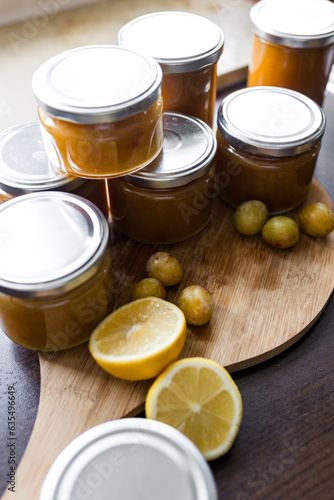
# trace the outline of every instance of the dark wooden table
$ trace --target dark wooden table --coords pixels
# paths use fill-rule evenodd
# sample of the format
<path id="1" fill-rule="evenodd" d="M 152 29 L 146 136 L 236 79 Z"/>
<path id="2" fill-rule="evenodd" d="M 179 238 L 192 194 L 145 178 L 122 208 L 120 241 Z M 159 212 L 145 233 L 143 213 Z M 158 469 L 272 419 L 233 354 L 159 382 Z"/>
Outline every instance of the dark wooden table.
<path id="1" fill-rule="evenodd" d="M 334 301 L 332 297 L 320 318 L 301 340 L 282 354 L 255 367 L 232 374 L 242 394 L 244 413 L 238 437 L 227 455 L 210 463 L 218 486 L 220 499 L 229 500 L 294 500 L 329 500 L 334 498 L 334 376 L 333 362 L 334 341 Z M 22 456 L 30 436 L 38 408 L 40 384 L 38 354 L 15 345 L 3 333 L 0 337 L 0 495 L 7 488 L 8 461 L 7 392 L 8 386 L 15 386 L 16 422 L 15 460 L 17 465 Z M 326 132 L 316 171 L 316 177 L 334 200 L 334 95 L 328 93 L 324 105 L 327 121 Z"/>

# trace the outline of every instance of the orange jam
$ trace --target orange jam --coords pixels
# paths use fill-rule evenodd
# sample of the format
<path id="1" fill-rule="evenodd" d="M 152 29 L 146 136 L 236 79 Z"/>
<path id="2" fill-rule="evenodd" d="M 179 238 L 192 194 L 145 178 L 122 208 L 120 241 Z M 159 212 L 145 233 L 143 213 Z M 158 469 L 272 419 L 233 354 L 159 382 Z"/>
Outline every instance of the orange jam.
<path id="1" fill-rule="evenodd" d="M 281 213 L 296 207 L 304 201 L 309 191 L 321 145 L 321 140 L 325 127 L 325 118 L 321 109 L 315 102 L 299 93 L 286 89 L 274 87 L 253 87 L 234 92 L 223 100 L 218 110 L 216 181 L 217 190 L 223 200 L 235 207 L 247 200 L 256 199 L 266 203 L 269 213 Z"/>
<path id="2" fill-rule="evenodd" d="M 0 233 L 6 232 L 6 237 L 0 249 L 0 326 L 10 339 L 27 348 L 42 351 L 56 351 L 74 347 L 88 340 L 92 331 L 102 319 L 114 309 L 116 302 L 116 292 L 113 279 L 111 250 L 108 245 L 109 238 L 107 221 L 94 205 L 75 195 L 59 192 L 39 192 L 18 197 L 0 206 Z"/>
<path id="3" fill-rule="evenodd" d="M 141 242 L 155 244 L 166 244 L 178 242 L 186 239 L 201 231 L 209 221 L 211 216 L 213 200 L 216 194 L 214 184 L 214 166 L 216 150 L 216 142 L 215 137 L 210 127 L 200 120 L 195 118 L 177 113 L 165 112 L 164 117 L 164 144 L 162 152 L 150 165 L 139 171 L 123 178 L 108 180 L 112 218 L 115 226 L 128 236 Z"/>
<path id="4" fill-rule="evenodd" d="M 64 172 L 76 176 L 94 179 L 116 177 L 135 171 L 145 166 L 156 157 L 161 150 L 163 141 L 163 105 L 161 95 L 162 74 L 159 65 L 151 58 L 117 46 L 107 45 L 82 47 L 65 52 L 48 60 L 38 68 L 33 77 L 33 88 L 39 105 L 38 112 L 45 148 L 51 162 Z"/>
<path id="5" fill-rule="evenodd" d="M 262 0 L 253 7 L 250 13 L 253 33 L 254 31 L 252 54 L 249 66 L 247 86 L 275 86 L 293 89 L 306 95 L 321 105 L 333 62 L 334 54 L 334 7 L 332 3 L 326 0 L 299 0 L 292 2 L 288 0 Z"/>
<path id="6" fill-rule="evenodd" d="M 218 26 L 207 19 L 197 15 L 184 12 L 167 11 L 154 13 L 142 16 L 133 20 L 121 28 L 118 37 L 118 42 L 120 46 L 138 50 L 151 56 L 159 63 L 163 71 L 163 78 L 162 93 L 164 105 L 164 110 L 183 113 L 197 117 L 212 127 L 216 94 L 217 63 L 223 49 L 224 41 L 224 35 Z"/>
<path id="7" fill-rule="evenodd" d="M 164 73 L 163 78 L 163 82 L 162 93 L 165 110 L 178 112 L 194 116 L 202 120 L 210 126 L 213 124 L 214 108 L 216 97 L 217 63 L 197 70 L 185 73 Z"/>
<path id="8" fill-rule="evenodd" d="M 51 191 L 56 190 L 73 193 L 83 197 L 92 202 L 100 209 L 107 219 L 109 215 L 109 210 L 105 180 L 92 180 L 74 177 L 60 172 L 49 162 L 43 144 L 40 128 L 38 121 L 29 121 L 9 128 L 0 134 L 0 204 L 11 199 L 21 195 L 41 191 Z"/>

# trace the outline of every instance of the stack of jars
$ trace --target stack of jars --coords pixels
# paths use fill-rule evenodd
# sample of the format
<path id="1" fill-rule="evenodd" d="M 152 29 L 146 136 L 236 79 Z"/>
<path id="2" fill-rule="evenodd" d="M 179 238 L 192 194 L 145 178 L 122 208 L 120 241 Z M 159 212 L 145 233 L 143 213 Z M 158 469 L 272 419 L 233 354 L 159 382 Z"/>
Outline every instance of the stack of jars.
<path id="1" fill-rule="evenodd" d="M 180 12 L 159 12 L 135 19 L 120 30 L 117 45 L 93 45 L 76 48 L 59 54 L 44 62 L 35 72 L 32 83 L 38 106 L 38 121 L 22 124 L 4 132 L 0 138 L 1 167 L 0 172 L 0 233 L 4 238 L 0 251 L 0 325 L 8 336 L 25 347 L 47 351 L 66 349 L 86 341 L 94 327 L 116 306 L 116 290 L 112 277 L 112 268 L 107 219 L 111 212 L 112 222 L 127 235 L 144 243 L 165 244 L 181 241 L 199 232 L 209 221 L 215 192 L 214 171 L 217 142 L 212 130 L 216 92 L 217 63 L 223 49 L 224 37 L 219 27 L 201 16 Z"/>
<path id="2" fill-rule="evenodd" d="M 232 92 L 223 99 L 218 109 L 217 138 L 212 130 L 216 95 L 217 63 L 223 50 L 225 36 L 217 25 L 198 15 L 181 12 L 158 12 L 140 17 L 123 26 L 118 35 L 118 45 L 90 45 L 66 51 L 44 62 L 33 75 L 33 89 L 38 105 L 39 124 L 33 122 L 9 129 L 0 136 L 0 201 L 4 202 L 0 208 L 0 324 L 7 335 L 28 348 L 51 351 L 72 347 L 86 341 L 94 327 L 116 306 L 116 290 L 113 280 L 107 218 L 124 234 L 141 242 L 152 244 L 176 243 L 192 236 L 204 228 L 209 221 L 216 192 L 230 205 L 235 206 L 249 199 L 262 200 L 271 213 L 282 213 L 304 202 L 310 188 L 325 126 L 325 116 L 320 106 L 334 55 L 334 5 L 326 0 L 262 0 L 250 10 L 254 43 L 247 88 Z M 219 210 L 227 207 L 220 202 Z"/>
<path id="3" fill-rule="evenodd" d="M 216 180 L 219 193 L 223 200 L 234 207 L 247 200 L 257 199 L 264 202 L 272 214 L 285 212 L 298 206 L 305 200 L 310 188 L 325 128 L 325 116 L 321 107 L 334 56 L 334 4 L 327 0 L 261 0 L 252 7 L 250 13 L 251 27 L 254 35 L 252 52 L 248 73 L 247 88 L 231 93 L 222 102 L 218 110 L 218 143 Z"/>

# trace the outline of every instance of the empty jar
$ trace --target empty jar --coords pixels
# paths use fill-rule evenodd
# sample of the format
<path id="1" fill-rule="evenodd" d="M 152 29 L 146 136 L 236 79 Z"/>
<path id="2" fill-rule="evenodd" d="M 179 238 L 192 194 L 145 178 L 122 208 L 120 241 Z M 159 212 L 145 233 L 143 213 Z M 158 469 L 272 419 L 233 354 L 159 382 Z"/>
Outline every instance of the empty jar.
<path id="1" fill-rule="evenodd" d="M 252 30 L 254 34 L 253 41 L 253 47 L 248 74 L 248 86 L 275 86 L 293 89 L 306 95 L 321 105 L 334 58 L 334 4 L 327 0 L 262 0 L 252 7 L 250 14 Z"/>
<path id="2" fill-rule="evenodd" d="M 52 165 L 48 159 L 43 144 L 40 128 L 38 121 L 29 121 L 11 127 L 0 134 L 0 204 L 19 195 L 41 191 L 58 190 L 79 195 L 93 202 L 103 213 L 105 217 L 109 218 L 109 210 L 105 180 L 93 180 L 73 177 L 61 172 Z"/>
<path id="3" fill-rule="evenodd" d="M 34 73 L 32 84 L 38 104 L 38 112 L 46 151 L 52 163 L 67 174 L 88 178 L 106 178 L 123 175 L 141 168 L 154 159 L 161 150 L 163 139 L 161 84 L 162 78 L 161 69 L 154 59 L 120 47 L 111 45 L 91 45 L 70 50 L 57 55 L 44 62 Z"/>
<path id="4" fill-rule="evenodd" d="M 136 173 L 117 179 L 112 179 L 108 181 L 111 210 L 113 222 L 122 232 L 136 240 L 147 243 L 156 244 L 173 243 L 187 239 L 200 231 L 209 221 L 211 216 L 213 200 L 216 194 L 214 186 L 214 169 L 216 150 L 216 139 L 211 128 L 199 119 L 178 113 L 166 112 L 164 116 L 164 144 L 162 152 L 151 164 Z"/>
<path id="5" fill-rule="evenodd" d="M 224 40 L 223 32 L 216 24 L 201 16 L 185 12 L 166 11 L 148 14 L 135 19 L 121 28 L 118 37 L 118 42 L 121 46 L 137 50 L 150 55 L 159 63 L 163 71 L 163 83 L 162 92 L 165 110 L 179 112 L 197 117 L 212 127 L 216 94 L 217 63 L 223 50 Z"/>
<path id="6" fill-rule="evenodd" d="M 115 307 L 116 295 L 112 272 L 112 260 L 107 222 L 101 211 L 91 203 L 76 195 L 54 191 L 28 194 L 10 200 L 0 206 L 0 326 L 10 339 L 27 348 L 40 351 L 58 351 L 76 346 L 88 340 L 92 331 Z"/>
<path id="7" fill-rule="evenodd" d="M 275 87 L 252 87 L 233 92 L 222 101 L 218 110 L 216 181 L 218 192 L 223 200 L 235 207 L 245 201 L 255 199 L 266 203 L 269 213 L 281 213 L 294 208 L 304 201 L 309 191 L 321 145 L 321 141 L 325 128 L 325 116 L 320 106 L 306 96 L 291 90 Z"/>

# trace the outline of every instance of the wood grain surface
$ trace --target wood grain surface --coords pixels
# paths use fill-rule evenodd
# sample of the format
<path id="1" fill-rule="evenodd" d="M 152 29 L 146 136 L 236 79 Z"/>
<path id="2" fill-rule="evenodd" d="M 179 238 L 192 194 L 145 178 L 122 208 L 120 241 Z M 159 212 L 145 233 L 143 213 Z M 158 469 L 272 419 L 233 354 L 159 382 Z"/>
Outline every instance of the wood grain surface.
<path id="1" fill-rule="evenodd" d="M 166 248 L 179 258 L 184 268 L 184 277 L 179 285 L 168 290 L 167 299 L 173 301 L 184 286 L 195 283 L 200 283 L 212 291 L 216 305 L 213 317 L 209 324 L 199 327 L 188 327 L 186 345 L 180 357 L 203 356 L 214 359 L 233 372 L 268 359 L 291 345 L 307 331 L 322 312 L 332 293 L 334 284 L 333 263 L 334 234 L 322 239 L 315 239 L 302 234 L 294 248 L 282 251 L 267 246 L 259 236 L 249 238 L 238 234 L 233 227 L 233 210 L 216 197 L 212 221 L 200 234 L 184 242 L 166 247 L 156 247 L 140 244 L 112 231 L 112 241 L 116 277 L 119 284 L 119 305 L 129 301 L 133 284 L 145 275 L 145 263 L 152 252 Z M 39 354 L 41 374 L 41 387 L 40 404 L 34 429 L 28 446 L 18 470 L 17 481 L 20 486 L 15 499 L 37 499 L 45 475 L 60 451 L 75 437 L 91 427 L 108 420 L 137 414 L 142 410 L 147 390 L 151 382 L 126 382 L 110 376 L 94 363 L 85 344 L 80 347 L 59 353 Z M 321 201 L 331 204 L 330 197 L 315 179 L 306 202 Z M 296 218 L 300 208 L 289 215 Z M 8 490 L 3 498 L 7 500 L 11 494 Z M 41 453 L 41 449 L 47 449 L 47 453 Z"/>

